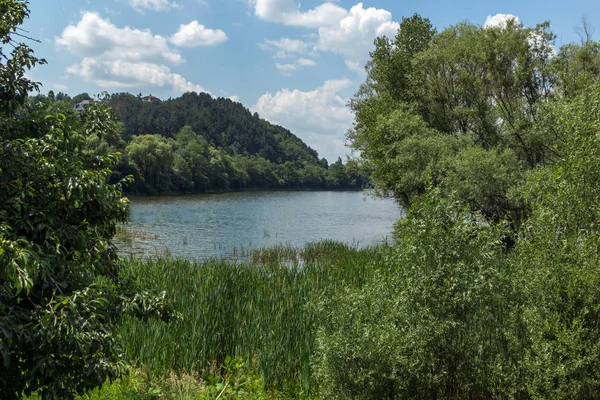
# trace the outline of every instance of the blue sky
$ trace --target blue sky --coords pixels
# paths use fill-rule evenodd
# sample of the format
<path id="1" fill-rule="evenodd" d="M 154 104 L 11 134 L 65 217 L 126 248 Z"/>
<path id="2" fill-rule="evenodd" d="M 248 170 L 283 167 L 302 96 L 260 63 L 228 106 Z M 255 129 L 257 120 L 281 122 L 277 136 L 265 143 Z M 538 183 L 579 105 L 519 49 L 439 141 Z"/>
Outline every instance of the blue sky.
<path id="1" fill-rule="evenodd" d="M 583 15 L 598 26 L 597 41 L 600 34 L 600 2 L 588 0 L 506 1 L 458 0 L 453 1 L 375 0 L 356 1 L 286 0 L 30 0 L 31 18 L 23 25 L 32 37 L 40 39 L 42 43 L 33 46 L 38 56 L 46 58 L 49 64 L 30 71 L 30 76 L 44 85 L 42 91 L 63 91 L 73 96 L 79 93 L 122 92 L 152 94 L 164 99 L 181 95 L 185 91 L 206 91 L 216 97 L 231 97 L 270 121 L 286 126 L 330 161 L 350 153 L 344 146 L 345 133 L 352 125 L 353 116 L 345 105 L 364 79 L 364 66 L 374 38 L 382 33 L 393 37 L 402 17 L 418 13 L 429 18 L 439 30 L 464 20 L 483 25 L 500 21 L 507 15 L 514 15 L 527 27 L 549 19 L 552 31 L 557 35 L 556 46 L 579 40 L 574 30 Z"/>

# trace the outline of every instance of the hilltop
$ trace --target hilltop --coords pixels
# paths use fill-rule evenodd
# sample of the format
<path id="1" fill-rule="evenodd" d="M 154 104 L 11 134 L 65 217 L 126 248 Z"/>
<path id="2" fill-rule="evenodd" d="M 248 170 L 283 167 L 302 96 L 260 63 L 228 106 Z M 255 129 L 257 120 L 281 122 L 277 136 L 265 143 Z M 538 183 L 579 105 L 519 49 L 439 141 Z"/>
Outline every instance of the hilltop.
<path id="1" fill-rule="evenodd" d="M 162 101 L 156 97 L 118 93 L 108 96 L 108 101 L 118 122 L 113 136 L 102 138 L 90 138 L 90 146 L 98 148 L 107 146 L 121 152 L 122 156 L 114 175 L 115 180 L 131 175 L 136 179 L 128 186 L 127 191 L 135 194 L 197 193 L 216 190 L 263 189 L 360 189 L 368 184 L 367 173 L 357 160 L 338 160 L 330 165 L 325 158 L 319 158 L 318 153 L 286 128 L 272 124 L 239 103 L 226 98 L 214 98 L 206 93 L 188 92 L 179 97 Z M 54 98 L 74 106 L 91 98 L 85 92 L 72 98 L 62 92 Z"/>

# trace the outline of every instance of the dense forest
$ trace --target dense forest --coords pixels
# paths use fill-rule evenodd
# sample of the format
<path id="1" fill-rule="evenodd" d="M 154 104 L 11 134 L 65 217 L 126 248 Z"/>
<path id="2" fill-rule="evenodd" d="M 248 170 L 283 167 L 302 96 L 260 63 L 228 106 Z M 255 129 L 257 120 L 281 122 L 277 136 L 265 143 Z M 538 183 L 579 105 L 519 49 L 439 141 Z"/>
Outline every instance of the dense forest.
<path id="1" fill-rule="evenodd" d="M 101 139 L 91 134 L 88 146 L 103 151 L 108 148 L 123 155 L 112 178 L 116 182 L 129 175 L 135 178 L 125 188 L 127 193 L 143 194 L 196 193 L 210 191 L 245 189 L 359 189 L 368 186 L 368 174 L 357 159 L 348 159 L 344 164 L 340 158 L 330 166 L 325 158 L 319 159 L 317 152 L 288 130 L 260 118 L 257 112 L 253 114 L 241 104 L 225 98 L 212 98 L 208 93 L 191 93 L 172 100 L 144 102 L 141 95 L 135 96 L 128 93 L 114 94 L 100 100 L 110 105 L 118 122 L 114 133 Z M 39 94 L 31 99 L 35 102 L 55 101 L 64 104 L 63 112 L 84 100 L 93 100 L 86 92 L 72 98 L 67 94 L 49 92 L 48 97 Z"/>
<path id="2" fill-rule="evenodd" d="M 230 171 L 204 169 L 219 160 L 260 158 L 276 169 L 284 165 L 318 165 L 316 155 L 282 130 L 256 119 L 266 134 L 255 142 L 184 118 L 170 131 L 142 132 L 114 119 L 110 104 L 115 95 L 76 114 L 69 99 L 29 97 L 40 86 L 27 77 L 27 70 L 40 63 L 17 29 L 29 12 L 26 1 L 0 0 L 6 18 L 0 19 L 0 39 L 13 47 L 0 47 L 0 263 L 0 396 L 11 399 L 305 399 L 595 399 L 600 391 L 600 62 L 600 46 L 584 21 L 580 42 L 557 47 L 548 22 L 529 28 L 512 19 L 495 26 L 477 26 L 465 21 L 438 31 L 420 15 L 404 18 L 395 38 L 377 38 L 367 69 L 366 80 L 351 103 L 357 119 L 348 139 L 370 169 L 377 192 L 393 196 L 409 210 L 396 222 L 394 243 L 361 249 L 326 241 L 295 249 L 283 246 L 252 251 L 246 262 L 198 261 L 171 258 L 119 259 L 113 240 L 120 222 L 127 221 L 128 202 L 122 191 L 129 178 L 116 182 L 115 165 L 143 179 L 138 190 L 172 190 L 184 181 L 195 191 L 197 171 L 202 185 L 231 183 Z M 188 94 L 177 100 L 236 106 L 232 102 Z M 269 153 L 269 147 L 296 144 L 295 150 Z M 269 159 L 280 153 L 297 158 Z M 160 114 L 165 122 L 178 112 Z M 140 105 L 128 94 L 122 101 Z M 197 159 L 201 168 L 188 167 Z"/>

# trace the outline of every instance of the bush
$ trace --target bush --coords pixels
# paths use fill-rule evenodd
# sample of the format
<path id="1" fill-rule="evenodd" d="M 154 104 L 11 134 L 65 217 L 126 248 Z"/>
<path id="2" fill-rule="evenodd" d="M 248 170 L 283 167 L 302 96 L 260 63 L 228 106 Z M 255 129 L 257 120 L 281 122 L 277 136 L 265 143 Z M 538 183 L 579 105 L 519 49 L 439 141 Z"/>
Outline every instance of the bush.
<path id="1" fill-rule="evenodd" d="M 0 39 L 14 48 L 10 56 L 0 53 L 5 64 L 0 65 L 0 394 L 12 399 L 38 390 L 44 399 L 58 398 L 67 399 L 120 375 L 123 367 L 119 341 L 113 330 L 124 310 L 138 311 L 137 303 L 144 303 L 145 294 L 128 299 L 134 291 L 118 280 L 118 258 L 111 240 L 116 231 L 116 224 L 127 219 L 128 201 L 122 197 L 120 184 L 108 184 L 117 155 L 94 153 L 86 149 L 86 139 L 93 134 L 101 137 L 115 128 L 110 112 L 102 102 L 79 115 L 68 109 L 62 110 L 52 101 L 34 104 L 26 95 L 38 85 L 25 77 L 25 71 L 40 61 L 34 57 L 28 46 L 13 40 L 19 25 L 28 14 L 26 2 L 14 0 L 2 0 L 0 4 Z"/>
<path id="2" fill-rule="evenodd" d="M 337 398 L 378 399 L 409 398 L 452 398 L 485 397 L 514 394 L 513 376 L 516 360 L 511 354 L 515 342 L 506 328 L 511 325 L 510 307 L 517 298 L 510 285 L 511 272 L 508 268 L 502 243 L 503 229 L 487 224 L 483 218 L 454 202 L 439 199 L 439 191 L 435 190 L 412 207 L 408 217 L 399 224 L 399 243 L 395 254 L 387 259 L 389 272 L 382 271 L 361 290 L 350 290 L 320 304 L 320 310 L 327 314 L 317 336 L 318 355 L 315 365 L 317 378 L 325 390 L 326 395 Z"/>

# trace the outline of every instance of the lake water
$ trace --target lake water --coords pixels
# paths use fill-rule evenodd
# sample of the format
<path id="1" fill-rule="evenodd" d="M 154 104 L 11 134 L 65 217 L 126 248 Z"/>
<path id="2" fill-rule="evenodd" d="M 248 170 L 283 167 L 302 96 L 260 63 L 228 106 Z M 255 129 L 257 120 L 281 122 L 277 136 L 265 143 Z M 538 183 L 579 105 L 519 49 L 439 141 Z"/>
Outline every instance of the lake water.
<path id="1" fill-rule="evenodd" d="M 314 192 L 277 191 L 273 192 L 251 192 L 208 194 L 187 196 L 131 198 L 131 221 L 124 227 L 131 234 L 128 240 L 117 238 L 116 243 L 122 255 L 150 256 L 167 252 L 173 256 L 202 260 L 213 257 L 236 259 L 251 249 L 280 245 L 303 246 L 308 242 L 330 239 L 358 246 L 366 246 L 380 243 L 391 237 L 394 222 L 401 216 L 401 209 L 392 199 L 375 198 L 363 192 L 348 192 L 318 191 Z"/>

